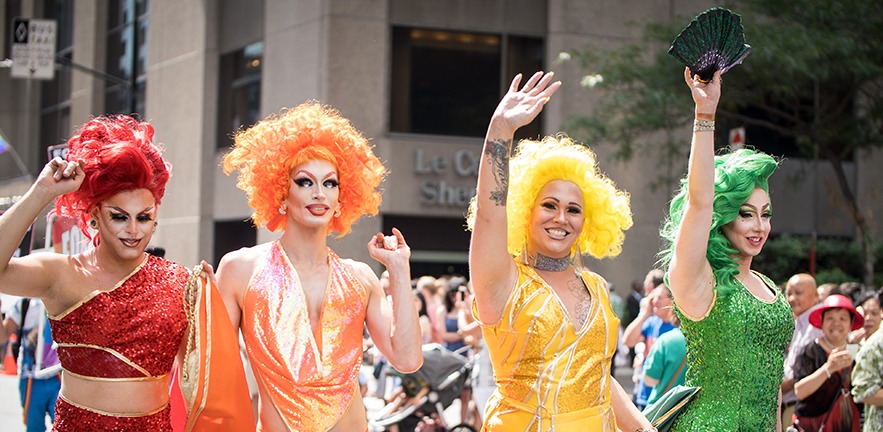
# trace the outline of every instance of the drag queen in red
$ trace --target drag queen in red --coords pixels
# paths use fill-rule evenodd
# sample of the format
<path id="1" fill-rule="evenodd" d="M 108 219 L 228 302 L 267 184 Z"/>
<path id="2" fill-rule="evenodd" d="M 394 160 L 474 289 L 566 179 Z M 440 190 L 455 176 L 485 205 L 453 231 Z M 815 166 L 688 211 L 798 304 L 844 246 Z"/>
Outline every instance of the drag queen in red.
<path id="1" fill-rule="evenodd" d="M 229 253 L 219 263 L 218 282 L 233 323 L 241 329 L 260 393 L 260 431 L 365 431 L 367 424 L 357 378 L 362 357 L 362 333 L 366 325 L 375 345 L 397 370 L 413 373 L 422 363 L 420 324 L 411 298 L 409 262 L 410 251 L 400 231 L 393 229 L 394 236 L 374 235 L 368 243 L 368 253 L 390 271 L 390 305 L 373 270 L 363 262 L 340 258 L 327 245 L 327 237 L 332 231 L 341 236 L 349 232 L 352 224 L 364 214 L 376 214 L 381 201 L 378 187 L 386 171 L 363 136 L 335 110 L 311 101 L 276 116 L 272 116 L 236 135 L 234 148 L 224 159 L 225 172 L 239 171 L 238 186 L 247 192 L 255 224 L 282 233 L 278 240 Z"/>
<path id="2" fill-rule="evenodd" d="M 177 356 L 188 351 L 188 331 L 199 328 L 192 318 L 195 302 L 185 306 L 185 285 L 198 286 L 185 267 L 144 253 L 157 226 L 158 208 L 170 175 L 168 165 L 152 142 L 153 126 L 125 116 L 96 117 L 85 125 L 68 141 L 69 153 L 66 161 L 56 157 L 48 163 L 25 195 L 0 220 L 0 286 L 6 294 L 42 298 L 48 313 L 64 371 L 53 431 L 171 431 L 170 376 Z M 34 219 L 57 197 L 55 212 L 78 219 L 79 227 L 96 247 L 74 256 L 45 253 L 13 258 L 14 251 Z M 229 380 L 238 381 L 235 372 Z"/>

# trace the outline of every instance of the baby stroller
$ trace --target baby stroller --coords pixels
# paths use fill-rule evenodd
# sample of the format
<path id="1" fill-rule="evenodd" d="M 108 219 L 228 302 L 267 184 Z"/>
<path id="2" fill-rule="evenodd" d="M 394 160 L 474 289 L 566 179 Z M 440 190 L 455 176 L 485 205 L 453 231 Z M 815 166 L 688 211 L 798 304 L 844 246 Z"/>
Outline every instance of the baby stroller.
<path id="1" fill-rule="evenodd" d="M 472 348 L 468 345 L 452 353 L 439 344 L 427 344 L 422 347 L 424 361 L 422 367 L 414 373 L 408 374 L 395 373 L 402 378 L 401 388 L 395 390 L 392 398 L 377 415 L 375 419 L 369 419 L 369 431 L 382 431 L 393 425 L 397 425 L 400 432 L 419 430 L 424 431 L 477 432 L 471 425 L 461 424 L 448 428 L 444 421 L 443 413 L 460 395 L 464 388 L 470 386 L 476 372 L 476 356 L 465 357 L 461 354 Z M 427 418 L 431 418 L 433 425 L 420 424 Z"/>

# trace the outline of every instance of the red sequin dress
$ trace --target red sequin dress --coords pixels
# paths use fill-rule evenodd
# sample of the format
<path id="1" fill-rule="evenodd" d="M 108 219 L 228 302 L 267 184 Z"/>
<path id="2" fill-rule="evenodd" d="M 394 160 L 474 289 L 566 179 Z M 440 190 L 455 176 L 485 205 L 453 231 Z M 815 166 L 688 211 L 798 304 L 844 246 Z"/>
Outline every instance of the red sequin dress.
<path id="1" fill-rule="evenodd" d="M 272 244 L 266 257 L 256 270 L 249 284 L 243 301 L 242 330 L 251 363 L 271 402 L 288 428 L 293 431 L 322 431 L 330 429 L 345 413 L 358 390 L 357 379 L 362 357 L 362 334 L 365 321 L 368 294 L 366 289 L 352 274 L 332 250 L 328 249 L 330 272 L 321 314 L 321 326 L 316 335 L 312 331 L 304 293 L 297 274 L 280 244 L 276 242 Z M 321 346 L 315 341 L 318 336 Z"/>
<path id="2" fill-rule="evenodd" d="M 146 381 L 163 379 L 170 373 L 187 325 L 183 299 L 183 289 L 190 273 L 185 267 L 150 255 L 142 264 L 109 291 L 94 291 L 66 311 L 50 317 L 52 334 L 58 345 L 58 355 L 65 374 L 93 381 Z M 55 431 L 105 431 L 116 430 L 171 431 L 168 403 L 152 413 L 111 413 L 98 410 L 66 400 L 61 393 L 56 404 Z"/>

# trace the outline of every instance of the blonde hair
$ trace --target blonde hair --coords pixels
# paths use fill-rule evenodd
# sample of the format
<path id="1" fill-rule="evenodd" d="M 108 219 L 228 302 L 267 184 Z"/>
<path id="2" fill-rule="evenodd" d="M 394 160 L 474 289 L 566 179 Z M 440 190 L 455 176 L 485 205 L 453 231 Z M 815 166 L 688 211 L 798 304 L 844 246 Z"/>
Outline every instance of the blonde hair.
<path id="1" fill-rule="evenodd" d="M 616 189 L 614 182 L 598 170 L 595 155 L 588 147 L 574 141 L 562 133 L 554 136 L 547 136 L 540 141 L 522 140 L 515 154 L 509 162 L 510 179 L 506 205 L 508 229 L 508 252 L 513 255 L 519 255 L 526 244 L 531 216 L 536 198 L 543 187 L 552 180 L 562 180 L 574 183 L 582 191 L 584 202 L 584 225 L 574 247 L 597 258 L 612 257 L 620 254 L 625 232 L 633 224 L 627 192 Z M 472 229 L 474 222 L 476 205 L 474 197 L 467 216 L 468 227 Z"/>
<path id="2" fill-rule="evenodd" d="M 290 187 L 290 170 L 307 161 L 320 159 L 328 161 L 336 167 L 340 184 L 340 216 L 331 219 L 327 233 L 336 232 L 342 237 L 350 231 L 353 223 L 363 215 L 376 215 L 381 202 L 379 186 L 387 171 L 374 154 L 367 140 L 334 108 L 312 100 L 277 115 L 271 115 L 250 128 L 236 133 L 234 148 L 224 157 L 223 168 L 226 175 L 239 170 L 237 186 L 247 193 L 249 206 L 255 209 L 252 218 L 256 226 L 265 226 L 270 230 L 284 229 L 288 218 L 278 211 Z"/>

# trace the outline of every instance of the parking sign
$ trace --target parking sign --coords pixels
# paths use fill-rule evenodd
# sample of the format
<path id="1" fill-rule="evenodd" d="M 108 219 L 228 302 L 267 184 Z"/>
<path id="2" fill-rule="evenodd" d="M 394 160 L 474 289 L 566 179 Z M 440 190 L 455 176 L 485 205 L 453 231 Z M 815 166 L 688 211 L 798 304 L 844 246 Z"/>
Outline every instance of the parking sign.
<path id="1" fill-rule="evenodd" d="M 18 18 L 13 18 L 11 29 L 12 33 L 12 58 L 13 64 L 11 70 L 12 77 L 21 78 L 33 78 L 50 80 L 54 78 L 56 42 L 56 24 L 54 20 Z"/>

